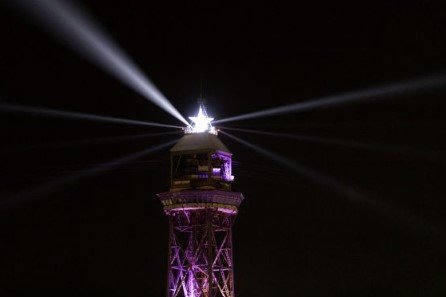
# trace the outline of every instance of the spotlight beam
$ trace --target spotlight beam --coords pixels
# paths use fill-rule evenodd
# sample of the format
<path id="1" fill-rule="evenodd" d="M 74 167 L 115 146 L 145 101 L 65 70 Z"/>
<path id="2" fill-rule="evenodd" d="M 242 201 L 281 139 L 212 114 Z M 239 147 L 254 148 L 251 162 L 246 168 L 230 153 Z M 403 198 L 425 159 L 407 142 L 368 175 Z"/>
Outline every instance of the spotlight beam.
<path id="1" fill-rule="evenodd" d="M 339 194 L 353 204 L 369 208 L 380 214 L 392 219 L 396 219 L 396 221 L 404 226 L 409 226 L 413 228 L 413 230 L 420 232 L 424 235 L 427 233 L 440 232 L 437 227 L 429 223 L 407 211 L 401 209 L 387 202 L 374 199 L 371 198 L 359 191 L 335 179 L 296 162 L 285 158 L 277 154 L 242 139 L 227 132 L 219 131 L 221 133 L 255 151 L 260 154 L 265 156 L 290 169 L 309 181 L 325 188 L 328 188 Z"/>
<path id="2" fill-rule="evenodd" d="M 181 132 L 179 131 L 171 131 L 167 132 L 153 133 L 138 134 L 121 136 L 105 137 L 98 138 L 77 140 L 58 142 L 53 142 L 26 146 L 22 146 L 17 148 L 9 148 L 0 150 L 0 154 L 15 153 L 22 151 L 30 150 L 43 149 L 57 149 L 69 147 L 71 148 L 76 147 L 84 146 L 92 144 L 101 144 L 120 141 L 140 139 L 144 139 L 152 137 L 167 135 L 178 134 Z"/>
<path id="3" fill-rule="evenodd" d="M 141 95 L 179 120 L 188 125 L 187 121 L 139 68 L 98 24 L 84 11 L 72 3 L 60 0 L 41 0 L 37 1 L 21 0 L 6 0 L 10 5 L 26 13 L 41 26 L 75 51 L 94 64 L 107 72 Z"/>
<path id="4" fill-rule="evenodd" d="M 34 200 L 39 197 L 39 196 L 49 192 L 55 191 L 65 186 L 100 173 L 107 170 L 111 170 L 116 167 L 155 152 L 169 147 L 176 143 L 178 139 L 154 146 L 153 146 L 144 150 L 125 156 L 109 162 L 93 166 L 77 174 L 55 180 L 15 194 L 0 201 L 0 209 L 4 210 L 18 206 L 21 202 L 28 202 Z"/>
<path id="5" fill-rule="evenodd" d="M 108 116 L 90 114 L 78 112 L 52 109 L 33 106 L 17 105 L 14 104 L 0 103 L 0 112 L 6 112 L 18 114 L 27 114 L 37 116 L 43 116 L 61 118 L 77 119 L 82 120 L 101 122 L 105 122 L 123 124 L 137 125 L 142 126 L 148 126 L 170 128 L 178 128 L 182 129 L 181 126 L 170 125 L 151 122 L 120 118 Z"/>
<path id="6" fill-rule="evenodd" d="M 356 91 L 346 93 L 333 96 L 324 97 L 317 99 L 286 105 L 264 110 L 257 111 L 214 121 L 214 124 L 251 119 L 256 118 L 291 113 L 295 113 L 302 112 L 319 108 L 324 108 L 336 106 L 349 103 L 357 103 L 365 101 L 377 100 L 387 98 L 391 96 L 395 96 L 407 94 L 444 86 L 446 83 L 446 75 L 440 75 L 436 76 L 430 76 L 412 80 Z"/>
<path id="7" fill-rule="evenodd" d="M 351 141 L 342 139 L 333 139 L 320 137 L 316 137 L 304 135 L 293 134 L 272 132 L 248 129 L 234 128 L 224 127 L 220 127 L 220 129 L 243 132 L 274 137 L 286 138 L 290 139 L 294 139 L 307 142 L 338 146 L 359 149 L 375 151 L 383 151 L 392 153 L 397 154 L 402 154 L 427 158 L 438 159 L 446 156 L 436 151 L 419 150 L 408 147 L 384 145 L 376 143 L 367 143 L 355 141 Z"/>

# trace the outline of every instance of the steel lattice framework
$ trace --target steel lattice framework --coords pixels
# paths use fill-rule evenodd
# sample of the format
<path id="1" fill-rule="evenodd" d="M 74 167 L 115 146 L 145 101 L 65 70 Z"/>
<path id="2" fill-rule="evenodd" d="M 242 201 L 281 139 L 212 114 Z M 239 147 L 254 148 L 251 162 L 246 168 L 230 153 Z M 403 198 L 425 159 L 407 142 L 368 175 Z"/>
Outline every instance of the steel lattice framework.
<path id="1" fill-rule="evenodd" d="M 220 212 L 214 208 L 205 208 L 204 209 L 170 211 L 170 233 L 169 278 L 169 289 L 168 296 L 223 296 L 227 297 L 234 296 L 232 245 L 231 225 L 234 219 L 234 214 Z"/>
<path id="2" fill-rule="evenodd" d="M 165 206 L 165 212 L 169 219 L 168 287 L 167 292 L 167 297 L 213 297 L 217 296 L 228 297 L 234 297 L 234 282 L 232 236 L 232 228 L 237 212 L 237 207 L 243 198 L 239 193 L 216 191 L 189 191 L 185 193 L 164 193 L 158 194 Z M 227 204 L 222 204 L 223 200 Z"/>

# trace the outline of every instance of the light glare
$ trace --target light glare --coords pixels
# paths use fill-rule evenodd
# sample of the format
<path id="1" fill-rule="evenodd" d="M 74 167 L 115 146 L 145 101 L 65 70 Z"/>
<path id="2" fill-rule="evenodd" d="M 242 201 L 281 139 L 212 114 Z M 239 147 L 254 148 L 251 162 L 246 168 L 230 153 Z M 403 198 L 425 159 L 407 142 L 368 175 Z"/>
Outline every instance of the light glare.
<path id="1" fill-rule="evenodd" d="M 200 104 L 199 110 L 196 117 L 189 117 L 189 119 L 193 122 L 193 126 L 188 126 L 186 129 L 186 133 L 200 133 L 207 132 L 213 134 L 217 134 L 215 129 L 212 125 L 211 123 L 214 119 L 215 118 L 208 117 L 203 105 Z"/>

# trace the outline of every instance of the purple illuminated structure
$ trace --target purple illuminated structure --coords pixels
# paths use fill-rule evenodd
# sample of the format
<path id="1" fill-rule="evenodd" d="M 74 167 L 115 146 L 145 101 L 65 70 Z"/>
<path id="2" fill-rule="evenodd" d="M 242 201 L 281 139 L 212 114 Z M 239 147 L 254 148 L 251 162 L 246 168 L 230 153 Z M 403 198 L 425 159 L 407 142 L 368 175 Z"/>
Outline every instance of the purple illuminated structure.
<path id="1" fill-rule="evenodd" d="M 234 297 L 234 279 L 232 241 L 232 228 L 239 206 L 243 199 L 242 193 L 231 192 L 231 185 L 233 178 L 231 171 L 231 153 L 219 139 L 215 132 L 207 131 L 203 132 L 189 132 L 170 150 L 171 168 L 170 191 L 157 194 L 164 206 L 164 211 L 169 220 L 169 245 L 167 297 L 212 297 L 216 296 L 229 297 Z"/>

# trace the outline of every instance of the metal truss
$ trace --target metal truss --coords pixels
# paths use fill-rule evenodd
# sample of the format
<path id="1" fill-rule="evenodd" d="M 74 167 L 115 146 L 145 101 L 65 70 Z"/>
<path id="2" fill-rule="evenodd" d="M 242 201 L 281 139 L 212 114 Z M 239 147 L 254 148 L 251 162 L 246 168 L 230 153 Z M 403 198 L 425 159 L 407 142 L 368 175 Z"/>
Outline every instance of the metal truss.
<path id="1" fill-rule="evenodd" d="M 169 240 L 168 284 L 167 297 L 234 297 L 234 280 L 232 246 L 232 228 L 236 213 L 223 212 L 214 207 L 201 207 L 193 209 L 178 208 L 168 211 L 170 231 Z"/>

